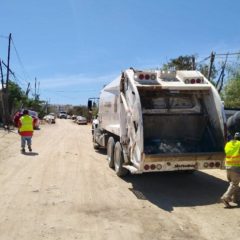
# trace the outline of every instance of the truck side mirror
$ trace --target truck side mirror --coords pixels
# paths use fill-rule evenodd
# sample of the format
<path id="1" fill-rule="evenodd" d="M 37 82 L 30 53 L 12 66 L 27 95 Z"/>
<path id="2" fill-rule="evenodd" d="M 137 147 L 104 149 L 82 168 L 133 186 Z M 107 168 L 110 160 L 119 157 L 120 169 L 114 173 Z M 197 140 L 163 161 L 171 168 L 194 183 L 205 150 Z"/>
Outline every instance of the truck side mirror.
<path id="1" fill-rule="evenodd" d="M 92 101 L 90 100 L 88 100 L 88 109 L 91 110 L 92 110 Z"/>

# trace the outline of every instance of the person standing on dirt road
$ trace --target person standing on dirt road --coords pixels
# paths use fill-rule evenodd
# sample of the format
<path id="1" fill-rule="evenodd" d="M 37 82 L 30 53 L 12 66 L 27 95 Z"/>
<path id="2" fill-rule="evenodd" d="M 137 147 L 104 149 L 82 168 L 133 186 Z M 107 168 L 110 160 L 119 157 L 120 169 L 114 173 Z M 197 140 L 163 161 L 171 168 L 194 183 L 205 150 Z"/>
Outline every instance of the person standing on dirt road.
<path id="1" fill-rule="evenodd" d="M 28 110 L 25 109 L 23 112 L 23 116 L 19 119 L 19 124 L 18 129 L 19 127 L 19 133 L 21 136 L 21 152 L 24 153 L 25 151 L 25 145 L 27 141 L 28 148 L 31 153 L 32 150 L 31 145 L 32 145 L 33 127 L 33 119 L 29 114 Z"/>
<path id="2" fill-rule="evenodd" d="M 221 200 L 227 208 L 232 206 L 228 203 L 231 202 L 231 201 L 240 205 L 239 192 L 240 173 L 240 133 L 236 132 L 234 136 L 234 139 L 228 142 L 225 146 L 225 152 L 226 156 L 225 160 L 225 164 L 227 172 L 227 178 L 230 184 L 227 190 L 223 195 L 221 198 Z"/>

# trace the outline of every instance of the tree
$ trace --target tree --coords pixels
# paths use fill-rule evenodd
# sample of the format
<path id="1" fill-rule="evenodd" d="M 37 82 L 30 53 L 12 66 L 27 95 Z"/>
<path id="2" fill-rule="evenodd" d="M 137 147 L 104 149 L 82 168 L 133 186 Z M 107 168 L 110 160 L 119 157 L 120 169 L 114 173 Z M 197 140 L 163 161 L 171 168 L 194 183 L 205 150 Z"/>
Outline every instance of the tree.
<path id="1" fill-rule="evenodd" d="M 234 108 L 240 107 L 240 66 L 240 62 L 238 58 L 238 62 L 233 65 L 229 66 L 228 65 L 229 78 L 224 88 L 223 95 L 224 103 L 225 107 Z"/>
<path id="2" fill-rule="evenodd" d="M 201 72 L 206 78 L 208 78 L 209 70 L 209 65 L 207 64 L 200 64 L 197 66 L 197 70 Z M 213 63 L 212 70 L 211 79 L 215 79 L 217 76 L 217 71 L 215 66 Z M 216 82 L 214 80 L 210 80 L 213 85 L 216 85 Z"/>
<path id="3" fill-rule="evenodd" d="M 192 60 L 196 57 L 192 56 L 186 55 L 184 56 L 180 56 L 176 58 L 170 60 L 168 63 L 163 65 L 163 70 L 193 70 L 194 68 L 194 60 Z"/>
<path id="4" fill-rule="evenodd" d="M 71 108 L 71 112 L 68 112 L 68 114 L 73 115 L 71 114 L 82 116 L 87 117 L 88 113 L 88 110 L 86 106 L 82 105 L 78 106 L 74 106 L 72 110 Z"/>
<path id="5" fill-rule="evenodd" d="M 9 93 L 8 97 L 9 96 L 8 100 L 9 104 L 9 111 L 11 114 L 21 108 L 27 100 L 27 97 L 18 84 L 14 83 L 13 81 L 9 81 L 9 87 L 8 91 Z"/>
<path id="6" fill-rule="evenodd" d="M 176 58 L 172 59 L 167 63 L 163 65 L 162 69 L 165 70 L 193 70 L 195 69 L 199 71 L 207 78 L 208 78 L 209 70 L 209 65 L 207 64 L 199 64 L 195 65 L 195 56 L 193 55 L 187 55 L 183 56 L 180 56 Z M 217 71 L 215 65 L 213 65 L 212 68 L 212 79 L 214 79 L 215 79 L 217 75 Z M 215 82 L 213 80 L 211 81 L 215 86 Z"/>

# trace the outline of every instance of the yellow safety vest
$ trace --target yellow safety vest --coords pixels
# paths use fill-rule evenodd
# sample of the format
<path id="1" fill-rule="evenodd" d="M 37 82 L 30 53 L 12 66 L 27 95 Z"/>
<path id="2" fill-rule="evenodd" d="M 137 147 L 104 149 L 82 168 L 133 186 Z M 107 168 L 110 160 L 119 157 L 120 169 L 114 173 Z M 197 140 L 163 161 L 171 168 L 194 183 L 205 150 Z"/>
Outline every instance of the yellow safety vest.
<path id="1" fill-rule="evenodd" d="M 32 117 L 28 115 L 25 115 L 20 118 L 21 126 L 19 130 L 21 132 L 29 132 L 33 131 L 33 121 Z"/>
<path id="2" fill-rule="evenodd" d="M 236 140 L 231 140 L 233 141 L 228 142 L 225 147 L 225 152 L 226 156 L 225 161 L 225 165 L 230 167 L 233 166 L 240 167 L 240 141 Z"/>

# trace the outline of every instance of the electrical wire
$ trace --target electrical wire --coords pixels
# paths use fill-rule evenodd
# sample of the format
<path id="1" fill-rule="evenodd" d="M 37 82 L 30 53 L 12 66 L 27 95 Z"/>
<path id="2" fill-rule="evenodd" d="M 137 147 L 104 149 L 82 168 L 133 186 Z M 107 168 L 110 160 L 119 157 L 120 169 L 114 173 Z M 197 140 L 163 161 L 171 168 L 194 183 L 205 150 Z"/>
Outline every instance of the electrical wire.
<path id="1" fill-rule="evenodd" d="M 15 52 L 20 65 L 22 67 L 24 75 L 29 79 L 31 79 L 30 75 L 28 74 L 20 57 L 20 55 L 17 50 L 17 49 L 13 40 L 13 38 L 11 38 L 11 39 Z"/>

